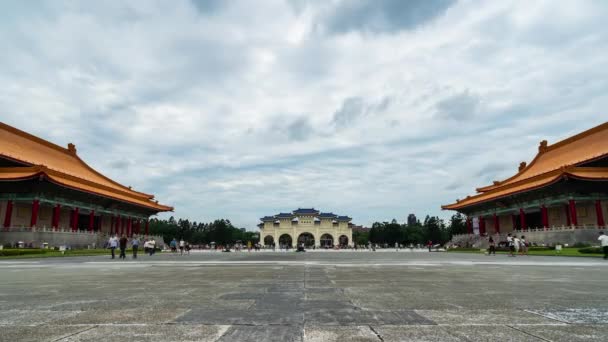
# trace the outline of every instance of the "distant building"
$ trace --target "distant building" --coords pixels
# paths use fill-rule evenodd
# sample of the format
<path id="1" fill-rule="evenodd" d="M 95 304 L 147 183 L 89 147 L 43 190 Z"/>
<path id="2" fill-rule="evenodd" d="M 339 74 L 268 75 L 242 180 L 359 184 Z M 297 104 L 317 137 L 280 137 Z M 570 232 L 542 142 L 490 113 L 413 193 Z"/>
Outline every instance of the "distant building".
<path id="1" fill-rule="evenodd" d="M 407 225 L 410 226 L 416 225 L 416 224 L 418 221 L 416 216 L 414 216 L 416 215 L 412 213 L 408 215 L 407 221 Z"/>
<path id="2" fill-rule="evenodd" d="M 351 217 L 338 215 L 331 213 L 322 213 L 314 208 L 308 209 L 302 209 L 300 208 L 289 213 L 281 213 L 271 216 L 266 216 L 260 219 L 263 222 L 258 225 L 260 229 L 263 245 L 292 246 L 303 243 L 307 247 L 327 247 L 352 245 L 352 230 L 350 222 Z"/>
<path id="3" fill-rule="evenodd" d="M 351 225 L 352 231 L 355 232 L 369 232 L 371 228 L 362 226 L 363 225 Z"/>

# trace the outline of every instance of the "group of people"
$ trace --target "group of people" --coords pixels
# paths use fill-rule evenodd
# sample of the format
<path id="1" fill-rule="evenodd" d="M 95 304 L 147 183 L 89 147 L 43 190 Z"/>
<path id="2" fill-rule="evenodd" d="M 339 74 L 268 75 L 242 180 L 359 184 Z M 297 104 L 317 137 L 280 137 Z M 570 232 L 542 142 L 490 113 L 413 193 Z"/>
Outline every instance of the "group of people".
<path id="1" fill-rule="evenodd" d="M 518 253 L 521 255 L 528 255 L 529 242 L 527 242 L 525 236 L 522 235 L 520 238 L 509 233 L 507 236 L 507 240 L 506 242 L 509 249 L 509 256 L 515 257 Z M 496 243 L 491 236 L 489 239 L 489 244 L 488 255 L 496 255 Z"/>
<path id="2" fill-rule="evenodd" d="M 189 256 L 191 247 L 190 244 L 182 239 L 178 243 L 175 238 L 173 238 L 169 245 L 172 252 L 175 253 L 177 252 L 178 245 L 180 250 L 180 255 L 184 255 L 184 250 Z"/>
<path id="3" fill-rule="evenodd" d="M 108 241 L 108 246 L 111 251 L 111 258 L 115 260 L 115 252 L 118 247 L 120 252 L 119 257 L 121 259 L 126 259 L 126 251 L 128 243 L 130 242 L 132 249 L 132 255 L 133 259 L 137 259 L 137 254 L 139 249 L 140 241 L 139 237 L 135 235 L 129 240 L 126 235 L 123 234 L 119 239 L 117 235 L 112 236 Z M 150 255 L 154 254 L 156 247 L 156 242 L 152 237 L 144 242 L 144 251 Z"/>

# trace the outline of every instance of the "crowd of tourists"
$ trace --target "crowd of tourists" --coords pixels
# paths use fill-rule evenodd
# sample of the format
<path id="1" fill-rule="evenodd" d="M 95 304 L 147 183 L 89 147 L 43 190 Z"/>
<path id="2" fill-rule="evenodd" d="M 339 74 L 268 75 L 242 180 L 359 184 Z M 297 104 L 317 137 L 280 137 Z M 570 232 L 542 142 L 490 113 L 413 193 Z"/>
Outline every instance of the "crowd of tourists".
<path id="1" fill-rule="evenodd" d="M 137 259 L 137 256 L 141 242 L 140 238 L 135 234 L 130 240 L 127 236 L 123 234 L 120 238 L 116 235 L 109 238 L 107 245 L 111 252 L 111 258 L 115 260 L 116 249 L 119 249 L 119 259 L 126 259 L 126 251 L 129 244 L 131 246 L 132 254 L 132 259 Z M 154 238 L 149 238 L 144 241 L 143 245 L 145 253 L 151 256 L 155 253 L 156 249 L 156 242 Z"/>

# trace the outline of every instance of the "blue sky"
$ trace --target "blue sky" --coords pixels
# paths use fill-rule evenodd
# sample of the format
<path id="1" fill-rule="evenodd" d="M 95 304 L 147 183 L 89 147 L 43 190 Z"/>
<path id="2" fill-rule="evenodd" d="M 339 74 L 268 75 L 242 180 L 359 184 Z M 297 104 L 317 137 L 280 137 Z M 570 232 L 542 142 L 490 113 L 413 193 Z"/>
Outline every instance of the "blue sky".
<path id="1" fill-rule="evenodd" d="M 204 222 L 223 217 L 252 230 L 260 217 L 303 206 L 352 216 L 357 224 L 369 225 L 375 221 L 406 218 L 408 214 L 450 216 L 439 207 L 472 193 L 474 188 L 514 174 L 520 161 L 532 159 L 540 140 L 556 141 L 606 121 L 608 104 L 608 1 L 401 1 L 397 0 L 303 1 L 139 1 L 46 1 L 0 2 L 0 120 L 64 146 L 74 141 L 82 158 L 106 175 L 142 191 L 154 193 L 161 202 L 175 206 L 175 216 Z"/>

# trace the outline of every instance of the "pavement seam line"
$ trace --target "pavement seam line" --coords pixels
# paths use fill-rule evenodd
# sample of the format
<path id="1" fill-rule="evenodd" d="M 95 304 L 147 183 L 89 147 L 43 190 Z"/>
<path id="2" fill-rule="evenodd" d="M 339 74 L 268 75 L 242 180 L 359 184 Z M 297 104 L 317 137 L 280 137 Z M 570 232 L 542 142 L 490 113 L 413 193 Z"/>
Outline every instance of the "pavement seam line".
<path id="1" fill-rule="evenodd" d="M 384 342 L 384 340 L 380 333 L 375 330 L 371 325 L 368 325 L 368 326 L 372 332 L 376 335 L 381 342 Z"/>
<path id="2" fill-rule="evenodd" d="M 53 340 L 53 342 L 55 342 L 67 339 L 68 338 L 82 333 L 93 329 L 98 327 L 99 326 L 95 325 L 79 331 L 78 331 L 68 335 L 60 337 L 60 338 Z"/>
<path id="3" fill-rule="evenodd" d="M 506 326 L 513 329 L 521 332 L 525 334 L 539 339 L 543 341 L 549 342 L 553 342 L 552 340 L 546 339 L 542 337 L 526 331 L 515 327 L 516 326 L 509 325 L 507 324 Z"/>

